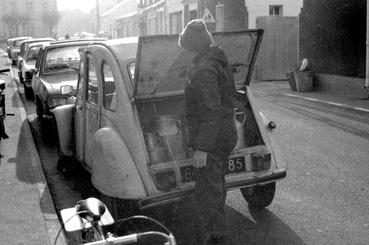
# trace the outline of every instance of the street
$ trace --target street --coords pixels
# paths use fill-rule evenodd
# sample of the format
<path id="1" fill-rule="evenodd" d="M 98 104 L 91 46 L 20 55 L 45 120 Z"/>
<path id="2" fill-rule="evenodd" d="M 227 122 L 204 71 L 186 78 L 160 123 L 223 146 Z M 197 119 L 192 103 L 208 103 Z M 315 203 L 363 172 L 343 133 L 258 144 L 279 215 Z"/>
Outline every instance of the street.
<path id="1" fill-rule="evenodd" d="M 267 82 L 261 86 L 251 85 L 255 96 L 265 115 L 277 124 L 278 136 L 285 160 L 289 166 L 287 178 L 277 183 L 277 190 L 273 203 L 264 210 L 249 210 L 246 202 L 238 190 L 229 192 L 227 196 L 227 214 L 235 244 L 369 244 L 369 214 L 367 206 L 369 202 L 369 156 L 368 152 L 369 140 L 369 113 L 318 102 L 310 101 L 286 95 L 267 87 Z M 33 101 L 26 100 L 23 93 L 23 86 L 18 83 L 35 142 L 57 210 L 73 206 L 79 200 L 96 194 L 90 183 L 88 174 L 80 178 L 66 178 L 57 171 L 56 166 L 58 158 L 56 148 L 48 132 L 42 131 L 36 115 Z M 185 221 L 191 219 L 190 214 L 180 219 L 173 217 L 163 217 L 163 212 L 151 213 L 168 222 L 182 245 L 192 236 Z M 182 214 L 186 211 L 182 208 L 171 214 Z M 17 74 L 15 68 L 12 74 Z"/>

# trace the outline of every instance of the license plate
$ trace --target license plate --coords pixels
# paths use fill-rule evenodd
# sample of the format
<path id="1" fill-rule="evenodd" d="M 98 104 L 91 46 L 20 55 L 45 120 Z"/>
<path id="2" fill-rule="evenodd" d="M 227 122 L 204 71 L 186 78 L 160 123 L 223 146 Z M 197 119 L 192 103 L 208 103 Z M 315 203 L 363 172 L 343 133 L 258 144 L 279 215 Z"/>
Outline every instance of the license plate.
<path id="1" fill-rule="evenodd" d="M 232 174 L 243 172 L 247 171 L 246 170 L 246 163 L 244 155 L 239 157 L 234 157 L 229 159 L 228 161 L 228 165 L 225 170 L 225 175 Z M 188 166 L 180 167 L 180 171 L 182 179 L 182 183 L 193 181 L 194 173 L 194 167 L 191 165 Z"/>

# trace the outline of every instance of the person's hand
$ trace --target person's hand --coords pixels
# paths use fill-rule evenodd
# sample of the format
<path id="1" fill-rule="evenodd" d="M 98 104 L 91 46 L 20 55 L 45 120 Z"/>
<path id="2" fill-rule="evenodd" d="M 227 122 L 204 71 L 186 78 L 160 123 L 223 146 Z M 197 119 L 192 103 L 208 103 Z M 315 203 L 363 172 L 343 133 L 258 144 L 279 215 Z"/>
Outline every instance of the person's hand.
<path id="1" fill-rule="evenodd" d="M 207 154 L 208 153 L 198 150 L 196 150 L 193 156 L 193 166 L 196 168 L 202 168 L 206 166 Z"/>

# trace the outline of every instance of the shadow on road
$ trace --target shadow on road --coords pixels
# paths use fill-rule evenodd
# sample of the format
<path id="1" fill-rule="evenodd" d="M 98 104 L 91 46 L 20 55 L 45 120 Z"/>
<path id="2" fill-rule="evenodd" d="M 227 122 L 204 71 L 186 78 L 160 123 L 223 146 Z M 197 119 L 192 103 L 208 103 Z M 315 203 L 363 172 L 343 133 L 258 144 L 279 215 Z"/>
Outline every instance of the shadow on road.
<path id="1" fill-rule="evenodd" d="M 226 212 L 229 224 L 229 233 L 232 240 L 230 244 L 235 245 L 246 245 L 250 244 L 257 245 L 290 245 L 304 245 L 304 243 L 300 237 L 280 218 L 267 209 L 259 210 L 250 208 L 249 210 L 251 217 L 250 218 L 227 205 L 226 208 Z M 173 204 L 165 208 L 159 208 L 150 211 L 146 214 L 155 218 L 165 223 L 174 234 L 179 244 L 188 245 L 195 245 L 196 225 L 195 218 L 191 212 L 190 205 L 187 203 L 182 203 L 180 204 Z"/>

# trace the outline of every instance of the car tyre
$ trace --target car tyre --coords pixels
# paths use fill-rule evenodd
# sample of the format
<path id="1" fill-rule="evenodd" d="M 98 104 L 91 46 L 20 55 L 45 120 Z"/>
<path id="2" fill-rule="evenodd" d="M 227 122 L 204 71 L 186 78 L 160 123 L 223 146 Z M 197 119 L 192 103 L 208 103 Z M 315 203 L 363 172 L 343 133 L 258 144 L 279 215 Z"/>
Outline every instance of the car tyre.
<path id="1" fill-rule="evenodd" d="M 24 82 L 23 78 L 22 73 L 21 71 L 18 71 L 18 74 L 19 82 L 22 83 Z"/>
<path id="2" fill-rule="evenodd" d="M 67 156 L 63 154 L 61 154 L 57 163 L 57 168 L 59 172 L 60 172 L 66 177 L 72 178 L 73 177 L 78 177 L 80 172 L 82 171 L 82 168 L 78 162 L 74 157 L 75 156 Z"/>
<path id="3" fill-rule="evenodd" d="M 141 214 L 141 212 L 139 208 L 136 200 L 125 199 L 109 196 L 99 192 L 99 198 L 106 206 L 109 211 L 112 215 L 115 220 L 117 220 Z M 115 224 L 109 228 L 114 231 L 113 233 L 118 236 L 145 231 L 148 227 L 148 224 L 146 224 L 140 220 L 134 220 L 123 225 Z"/>
<path id="4" fill-rule="evenodd" d="M 44 113 L 43 104 L 38 97 L 35 100 L 36 108 L 36 112 L 38 119 L 40 119 L 41 120 L 43 116 Z"/>
<path id="5" fill-rule="evenodd" d="M 34 96 L 33 89 L 30 87 L 24 86 L 24 91 L 26 99 L 31 100 L 35 97 Z"/>
<path id="6" fill-rule="evenodd" d="M 249 206 L 253 208 L 262 209 L 266 207 L 271 204 L 274 198 L 276 187 L 276 182 L 273 182 L 262 186 L 260 185 L 250 187 L 242 188 L 241 187 L 241 192 L 243 196 L 248 203 Z"/>

